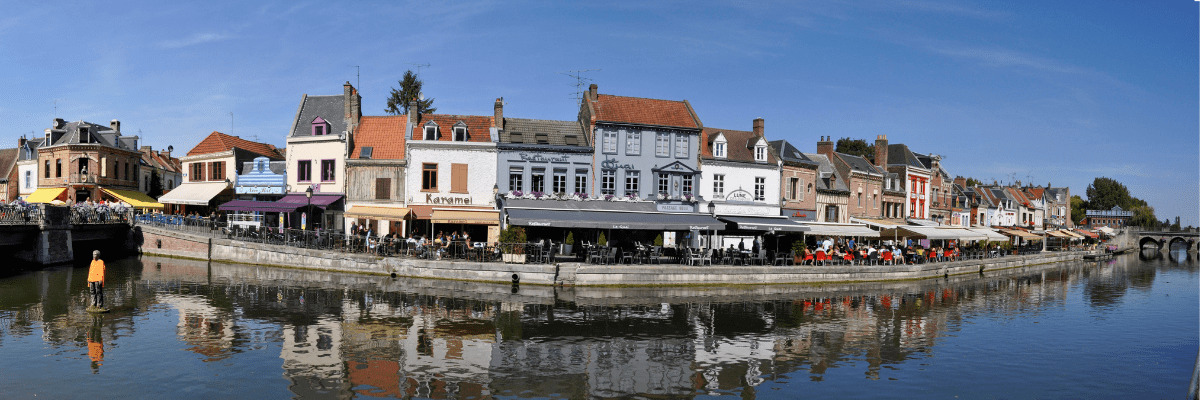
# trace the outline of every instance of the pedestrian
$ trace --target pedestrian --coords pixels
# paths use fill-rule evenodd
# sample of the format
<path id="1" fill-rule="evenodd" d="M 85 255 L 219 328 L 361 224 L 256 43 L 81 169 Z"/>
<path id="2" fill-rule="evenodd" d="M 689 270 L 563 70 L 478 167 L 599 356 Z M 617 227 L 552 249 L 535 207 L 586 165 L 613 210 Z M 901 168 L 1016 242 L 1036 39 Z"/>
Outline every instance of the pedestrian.
<path id="1" fill-rule="evenodd" d="M 93 250 L 93 260 L 90 265 L 88 276 L 88 285 L 91 297 L 91 307 L 102 309 L 104 305 L 104 299 L 103 288 L 104 284 L 106 267 L 104 262 L 100 258 L 100 250 Z"/>

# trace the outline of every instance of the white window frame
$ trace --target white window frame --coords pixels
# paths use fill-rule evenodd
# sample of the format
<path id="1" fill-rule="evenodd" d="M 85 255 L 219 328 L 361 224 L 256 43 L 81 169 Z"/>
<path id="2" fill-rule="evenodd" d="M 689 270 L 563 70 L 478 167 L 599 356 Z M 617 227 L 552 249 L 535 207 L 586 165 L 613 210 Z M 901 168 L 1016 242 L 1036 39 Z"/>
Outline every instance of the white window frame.
<path id="1" fill-rule="evenodd" d="M 510 167 L 509 180 L 509 191 L 520 191 L 524 192 L 524 167 Z M 516 184 L 514 188 L 514 186 L 514 179 Z"/>
<path id="2" fill-rule="evenodd" d="M 624 195 L 628 196 L 629 195 L 639 196 L 640 182 L 640 171 L 632 170 L 627 170 L 625 173 Z"/>
<path id="3" fill-rule="evenodd" d="M 602 149 L 603 153 L 608 154 L 613 154 L 617 153 L 618 132 L 606 130 L 602 132 Z"/>
<path id="4" fill-rule="evenodd" d="M 724 196 L 725 178 L 725 174 L 715 174 L 713 177 L 713 192 L 714 196 Z"/>
<path id="5" fill-rule="evenodd" d="M 694 179 L 692 175 L 684 175 L 682 178 L 681 192 L 680 193 L 684 195 L 689 194 L 694 194 Z"/>
<path id="6" fill-rule="evenodd" d="M 767 160 L 766 153 L 766 146 L 761 144 L 755 145 L 755 161 L 761 162 L 765 162 Z"/>
<path id="7" fill-rule="evenodd" d="M 671 153 L 670 142 L 671 144 L 671 133 L 660 132 L 656 134 L 656 142 L 655 155 L 661 157 L 669 157 Z"/>
<path id="8" fill-rule="evenodd" d="M 587 169 L 576 169 L 575 173 L 574 184 L 575 182 L 574 192 L 579 193 L 587 193 L 589 189 L 587 188 L 588 173 Z"/>
<path id="9" fill-rule="evenodd" d="M 766 179 L 765 177 L 755 177 L 754 180 L 755 184 L 754 191 L 754 201 L 765 201 L 766 197 L 765 195 Z"/>
<path id="10" fill-rule="evenodd" d="M 602 172 L 601 193 L 607 195 L 615 195 L 615 190 L 616 170 L 604 170 Z"/>
<path id="11" fill-rule="evenodd" d="M 566 193 L 567 185 L 567 173 L 566 169 L 562 169 L 556 168 L 553 173 L 552 188 L 554 193 Z"/>
<path id="12" fill-rule="evenodd" d="M 663 193 L 670 194 L 670 179 L 668 174 L 664 173 L 658 173 L 657 176 L 657 183 L 658 193 L 662 194 Z"/>
<path id="13" fill-rule="evenodd" d="M 423 126 L 423 133 L 422 140 L 437 140 L 437 126 L 432 124 Z"/>
<path id="14" fill-rule="evenodd" d="M 683 134 L 676 134 L 675 147 L 675 154 L 674 152 L 676 158 L 687 158 L 689 154 L 689 146 L 690 140 L 687 135 Z"/>
<path id="15" fill-rule="evenodd" d="M 453 130 L 454 130 L 454 134 L 453 141 L 461 141 L 463 142 L 467 141 L 467 130 L 465 126 L 455 126 Z"/>
<path id="16" fill-rule="evenodd" d="M 641 132 L 635 131 L 630 131 L 626 133 L 626 155 L 640 155 L 641 141 Z"/>

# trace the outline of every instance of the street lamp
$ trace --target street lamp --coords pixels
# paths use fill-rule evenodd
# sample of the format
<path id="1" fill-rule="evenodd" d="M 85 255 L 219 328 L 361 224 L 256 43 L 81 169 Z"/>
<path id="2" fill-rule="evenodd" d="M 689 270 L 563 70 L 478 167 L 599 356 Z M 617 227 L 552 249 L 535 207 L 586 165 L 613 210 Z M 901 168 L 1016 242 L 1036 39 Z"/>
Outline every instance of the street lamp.
<path id="1" fill-rule="evenodd" d="M 306 189 L 305 194 L 307 201 L 307 205 L 306 209 L 308 213 L 309 218 L 313 217 L 312 216 L 311 209 L 311 199 L 313 195 L 313 189 L 311 185 Z M 306 224 L 305 228 L 308 229 L 311 224 Z"/>
<path id="2" fill-rule="evenodd" d="M 716 207 L 714 202 L 710 200 L 710 201 L 707 208 L 711 216 L 715 217 L 715 215 Z"/>

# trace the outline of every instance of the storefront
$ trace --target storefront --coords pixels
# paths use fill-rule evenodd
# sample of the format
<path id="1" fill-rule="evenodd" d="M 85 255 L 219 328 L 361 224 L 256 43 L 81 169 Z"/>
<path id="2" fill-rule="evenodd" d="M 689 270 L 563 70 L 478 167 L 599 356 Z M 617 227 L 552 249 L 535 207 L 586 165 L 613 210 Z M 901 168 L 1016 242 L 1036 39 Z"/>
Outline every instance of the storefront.
<path id="1" fill-rule="evenodd" d="M 221 204 L 232 199 L 232 192 L 230 188 L 230 182 L 214 182 L 192 183 L 188 182 L 159 197 L 158 202 L 164 204 L 166 208 L 165 212 L 179 214 L 195 213 L 205 216 L 215 209 L 215 205 Z"/>
<path id="2" fill-rule="evenodd" d="M 505 224 L 526 227 L 530 241 L 546 239 L 561 243 L 569 233 L 578 242 L 597 242 L 603 233 L 610 246 L 637 243 L 652 243 L 661 236 L 664 246 L 708 247 L 708 235 L 726 229 L 727 224 L 707 214 L 696 213 L 694 204 L 676 204 L 645 201 L 613 201 L 599 200 L 577 201 L 510 199 L 504 201 Z"/>

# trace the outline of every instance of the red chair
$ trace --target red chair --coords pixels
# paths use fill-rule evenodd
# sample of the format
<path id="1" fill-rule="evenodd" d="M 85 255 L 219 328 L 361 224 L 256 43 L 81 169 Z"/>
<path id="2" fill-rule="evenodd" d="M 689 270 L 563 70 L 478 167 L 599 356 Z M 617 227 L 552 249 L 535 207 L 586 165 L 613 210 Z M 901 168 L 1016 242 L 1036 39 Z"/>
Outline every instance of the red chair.
<path id="1" fill-rule="evenodd" d="M 821 263 L 821 265 L 825 265 L 825 262 L 829 259 L 825 252 L 820 250 L 816 252 L 816 256 L 815 261 L 817 263 Z"/>
<path id="2" fill-rule="evenodd" d="M 953 261 L 954 259 L 954 254 L 953 252 L 949 250 L 945 250 L 944 252 L 943 250 L 943 257 L 948 261 Z"/>
<path id="3" fill-rule="evenodd" d="M 806 253 L 804 257 L 803 262 L 805 264 L 813 265 L 814 263 L 814 257 L 812 253 Z"/>
<path id="4" fill-rule="evenodd" d="M 883 260 L 885 264 L 891 264 L 893 260 L 893 256 L 891 252 L 889 251 L 885 251 L 882 256 L 882 260 Z"/>
<path id="5" fill-rule="evenodd" d="M 936 262 L 937 260 L 937 252 L 935 251 L 928 251 L 927 256 L 928 261 L 932 262 Z"/>
<path id="6" fill-rule="evenodd" d="M 852 265 L 854 262 L 855 257 L 853 252 L 849 252 L 843 256 L 843 258 L 847 264 Z"/>

